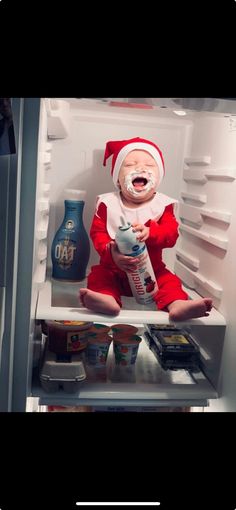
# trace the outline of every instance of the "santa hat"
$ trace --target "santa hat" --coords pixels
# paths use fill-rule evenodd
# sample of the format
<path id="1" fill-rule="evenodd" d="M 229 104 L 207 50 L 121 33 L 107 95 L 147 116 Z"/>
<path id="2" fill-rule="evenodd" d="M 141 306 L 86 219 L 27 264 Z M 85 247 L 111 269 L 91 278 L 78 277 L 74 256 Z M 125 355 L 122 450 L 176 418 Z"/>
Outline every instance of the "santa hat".
<path id="1" fill-rule="evenodd" d="M 111 141 L 107 142 L 104 157 L 103 165 L 106 166 L 106 160 L 113 154 L 111 172 L 114 184 L 117 188 L 117 183 L 120 169 L 124 159 L 130 152 L 137 149 L 146 151 L 151 154 L 158 166 L 159 170 L 159 185 L 162 180 L 165 172 L 164 164 L 164 160 L 161 152 L 157 145 L 150 141 L 142 138 L 137 137 L 132 139 L 127 140 L 115 141 Z"/>

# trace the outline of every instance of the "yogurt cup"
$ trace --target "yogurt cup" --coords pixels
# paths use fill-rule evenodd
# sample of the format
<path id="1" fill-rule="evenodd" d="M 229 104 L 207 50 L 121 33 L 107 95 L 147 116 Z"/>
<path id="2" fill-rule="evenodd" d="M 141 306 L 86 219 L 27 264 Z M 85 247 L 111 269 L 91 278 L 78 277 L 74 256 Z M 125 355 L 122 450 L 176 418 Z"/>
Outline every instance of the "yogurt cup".
<path id="1" fill-rule="evenodd" d="M 89 331 L 93 333 L 99 334 L 105 334 L 109 332 L 111 328 L 110 327 L 103 324 L 97 323 L 93 323 L 90 328 Z"/>
<path id="2" fill-rule="evenodd" d="M 87 348 L 86 353 L 87 362 L 95 367 L 104 367 L 106 363 L 108 353 L 111 341 L 111 337 L 107 334 L 99 335 L 89 336 Z"/>
<path id="3" fill-rule="evenodd" d="M 127 324 L 116 324 L 111 327 L 113 334 L 113 338 L 122 337 L 120 336 L 125 337 L 129 336 L 134 335 L 138 332 L 138 328 L 134 326 Z"/>
<path id="4" fill-rule="evenodd" d="M 123 337 L 121 336 L 113 339 L 113 348 L 115 356 L 115 364 L 124 366 L 133 365 L 136 361 L 137 356 L 138 352 L 139 344 L 142 340 L 140 336 L 136 335 L 134 335 L 127 337 Z"/>

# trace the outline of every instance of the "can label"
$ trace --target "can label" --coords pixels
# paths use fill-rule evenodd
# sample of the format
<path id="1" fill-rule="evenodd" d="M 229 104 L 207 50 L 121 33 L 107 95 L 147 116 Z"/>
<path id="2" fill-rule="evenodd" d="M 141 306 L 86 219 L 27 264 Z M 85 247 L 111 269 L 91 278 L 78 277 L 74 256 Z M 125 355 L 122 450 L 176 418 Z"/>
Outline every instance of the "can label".
<path id="1" fill-rule="evenodd" d="M 122 254 L 137 258 L 138 260 L 135 270 L 131 273 L 127 271 L 127 274 L 132 292 L 137 302 L 143 305 L 147 305 L 153 303 L 155 295 L 157 294 L 158 290 L 156 279 L 149 256 L 147 248 L 145 243 L 137 241 L 137 234 L 132 229 L 131 225 L 123 231 L 121 227 L 116 236 L 116 241 L 119 250 Z"/>
<path id="2" fill-rule="evenodd" d="M 138 303 L 146 305 L 151 303 L 154 301 L 154 297 L 157 293 L 158 289 L 154 273 L 152 268 L 147 250 L 139 256 L 137 267 L 138 268 L 131 273 L 128 273 L 128 277 L 131 288 L 134 295 Z"/>

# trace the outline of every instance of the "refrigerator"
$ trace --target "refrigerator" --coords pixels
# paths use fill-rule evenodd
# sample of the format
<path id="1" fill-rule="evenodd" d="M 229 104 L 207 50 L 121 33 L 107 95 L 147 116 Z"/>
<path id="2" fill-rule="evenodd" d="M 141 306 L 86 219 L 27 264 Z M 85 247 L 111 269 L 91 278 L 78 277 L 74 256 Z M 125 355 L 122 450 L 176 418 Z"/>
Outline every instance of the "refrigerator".
<path id="1" fill-rule="evenodd" d="M 234 98 L 11 98 L 14 125 L 16 154 L 0 155 L 0 321 L 0 410 L 10 412 L 34 411 L 52 406 L 85 406 L 94 411 L 161 411 L 189 408 L 193 411 L 236 411 L 236 377 L 234 368 L 236 324 L 234 308 L 236 272 L 235 254 L 236 204 L 236 103 Z M 115 317 L 94 313 L 81 306 L 77 296 L 79 287 L 86 286 L 86 282 L 66 283 L 52 280 L 51 244 L 64 215 L 64 189 L 86 190 L 83 220 L 87 233 L 89 233 L 97 195 L 115 190 L 109 170 L 102 165 L 106 141 L 138 137 L 153 140 L 161 149 L 164 156 L 166 172 L 159 191 L 176 199 L 178 204 L 179 237 L 174 247 L 164 251 L 164 260 L 168 268 L 179 276 L 191 298 L 211 296 L 214 306 L 209 316 L 186 321 L 180 325 L 190 331 L 199 346 L 201 363 L 197 372 L 191 374 L 186 370 L 163 370 L 143 337 L 146 324 L 169 325 L 168 314 L 151 306 L 138 305 L 133 298 L 124 298 L 122 311 Z M 60 389 L 51 393 L 42 388 L 39 376 L 45 342 L 41 325 L 44 320 L 74 320 L 108 324 L 125 323 L 137 326 L 142 337 L 135 369 L 123 372 L 115 366 L 112 349 L 110 349 L 104 379 L 89 372 L 74 394 Z M 91 266 L 98 263 L 99 257 L 90 241 L 90 258 L 86 275 Z"/>

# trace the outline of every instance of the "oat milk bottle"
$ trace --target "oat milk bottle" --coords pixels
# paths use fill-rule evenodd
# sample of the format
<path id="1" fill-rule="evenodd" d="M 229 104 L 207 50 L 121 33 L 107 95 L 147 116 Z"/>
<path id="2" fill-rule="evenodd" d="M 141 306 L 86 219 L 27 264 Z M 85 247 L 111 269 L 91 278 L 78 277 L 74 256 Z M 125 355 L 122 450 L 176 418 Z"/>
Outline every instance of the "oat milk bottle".
<path id="1" fill-rule="evenodd" d="M 86 192 L 82 190 L 65 190 L 65 199 L 64 203 L 65 207 L 65 213 L 63 221 L 54 238 L 51 249 L 52 267 L 52 278 L 66 281 L 80 281 L 84 279 L 86 275 L 86 270 L 90 254 L 90 245 L 88 235 L 84 226 L 83 219 L 84 199 Z"/>

